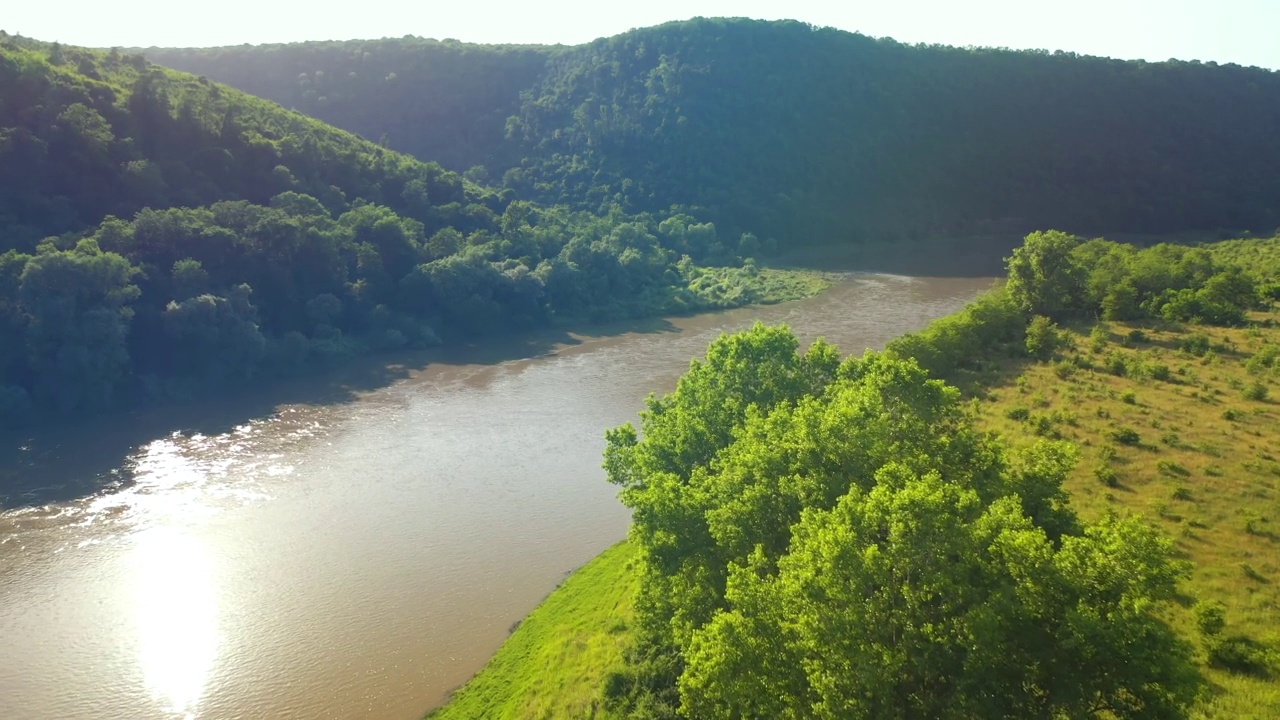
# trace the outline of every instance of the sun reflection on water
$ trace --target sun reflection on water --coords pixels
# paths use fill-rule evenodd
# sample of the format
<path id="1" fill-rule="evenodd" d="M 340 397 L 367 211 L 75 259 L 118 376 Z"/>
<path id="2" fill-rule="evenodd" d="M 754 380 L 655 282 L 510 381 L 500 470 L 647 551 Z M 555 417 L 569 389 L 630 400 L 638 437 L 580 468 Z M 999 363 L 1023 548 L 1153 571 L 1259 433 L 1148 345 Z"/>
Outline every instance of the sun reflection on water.
<path id="1" fill-rule="evenodd" d="M 135 620 L 139 633 L 139 661 L 147 687 L 167 712 L 193 718 L 217 656 L 219 640 L 217 596 L 212 561 L 203 541 L 176 528 L 163 527 L 143 531 L 133 536 L 135 542 L 132 553 L 135 578 Z"/>

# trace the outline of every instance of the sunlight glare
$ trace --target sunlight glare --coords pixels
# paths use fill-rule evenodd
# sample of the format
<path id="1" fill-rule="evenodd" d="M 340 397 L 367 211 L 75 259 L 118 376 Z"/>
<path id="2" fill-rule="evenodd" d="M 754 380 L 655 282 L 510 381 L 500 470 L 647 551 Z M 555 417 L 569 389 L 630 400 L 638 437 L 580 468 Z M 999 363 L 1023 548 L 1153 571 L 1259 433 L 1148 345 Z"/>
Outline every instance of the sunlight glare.
<path id="1" fill-rule="evenodd" d="M 216 589 L 210 555 L 201 541 L 176 528 L 155 528 L 134 535 L 135 590 L 136 594 L 134 605 L 139 636 L 139 661 L 147 686 L 166 710 L 191 719 L 200 700 L 217 654 L 219 644 Z"/>

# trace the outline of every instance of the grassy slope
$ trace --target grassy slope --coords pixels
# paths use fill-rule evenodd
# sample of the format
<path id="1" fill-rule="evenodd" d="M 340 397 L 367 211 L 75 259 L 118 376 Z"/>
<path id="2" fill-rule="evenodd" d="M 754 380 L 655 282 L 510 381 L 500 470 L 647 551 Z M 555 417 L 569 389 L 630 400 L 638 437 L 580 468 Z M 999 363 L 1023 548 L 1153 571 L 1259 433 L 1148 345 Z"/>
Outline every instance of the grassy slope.
<path id="1" fill-rule="evenodd" d="M 1170 619 L 1188 636 L 1196 635 L 1189 605 L 1197 599 L 1219 600 L 1227 605 L 1227 634 L 1237 634 L 1280 648 L 1280 439 L 1280 369 L 1272 368 L 1251 375 L 1246 362 L 1267 344 L 1280 344 L 1280 330 L 1270 326 L 1251 329 L 1142 327 L 1114 323 L 1106 346 L 1095 351 L 1085 325 L 1069 332 L 1073 348 L 1064 352 L 1094 363 L 1095 369 L 1070 369 L 1068 363 L 1003 364 L 980 382 L 986 388 L 977 410 L 982 425 L 1016 442 L 1031 442 L 1037 435 L 1060 436 L 1079 445 L 1082 459 L 1067 485 L 1074 506 L 1087 519 L 1108 511 L 1140 514 L 1175 537 L 1178 549 L 1195 567 L 1182 589 L 1187 601 Z M 1280 718 L 1280 682 L 1208 669 L 1213 695 L 1197 709 L 1206 718 Z M 1203 357 L 1178 349 L 1186 335 L 1204 332 L 1218 349 Z M 1117 427 L 1133 428 L 1140 436 L 1140 445 L 1123 445 L 1109 435 Z M 1258 381 L 1269 387 L 1268 400 L 1247 400 L 1242 389 Z M 1123 378 L 1106 370 L 1107 358 L 1122 357 L 1131 370 Z M 1172 373 L 1165 382 L 1133 369 L 1165 364 Z M 1094 473 L 1102 465 L 1117 473 L 1112 487 Z M 1141 329 L 1147 341 L 1129 341 L 1128 332 Z M 1258 315 L 1253 319 L 1264 322 L 1275 315 Z M 1031 414 L 1019 421 L 1021 409 Z"/>
<path id="2" fill-rule="evenodd" d="M 622 652 L 629 640 L 628 630 L 633 617 L 632 598 L 636 588 L 636 576 L 630 569 L 633 550 L 625 541 L 608 550 L 577 571 L 524 620 L 480 674 L 454 695 L 449 705 L 427 716 L 435 720 L 498 718 L 540 719 L 562 717 L 585 718 L 600 717 L 599 698 L 603 680 L 609 670 L 622 666 Z"/>

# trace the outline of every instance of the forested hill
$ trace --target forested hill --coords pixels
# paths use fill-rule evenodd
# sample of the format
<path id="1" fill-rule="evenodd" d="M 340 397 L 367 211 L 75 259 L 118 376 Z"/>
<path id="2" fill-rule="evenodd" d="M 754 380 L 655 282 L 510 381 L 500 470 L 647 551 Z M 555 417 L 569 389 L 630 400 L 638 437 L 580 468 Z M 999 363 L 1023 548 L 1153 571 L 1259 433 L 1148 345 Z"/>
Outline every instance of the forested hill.
<path id="1" fill-rule="evenodd" d="M 788 277 L 741 261 L 759 247 L 754 237 L 718 236 L 716 227 L 685 213 L 635 214 L 611 206 L 592 213 L 517 199 L 518 190 L 490 188 L 207 79 L 156 67 L 140 56 L 72 48 L 0 35 L 0 428 L 42 417 L 79 415 L 152 399 L 187 395 L 230 380 L 293 372 L 302 365 L 332 362 L 366 350 L 422 347 L 459 337 L 578 320 L 598 320 L 725 307 L 808 292 L 810 288 L 773 282 Z M 734 266 L 705 271 L 696 262 Z"/>
<path id="2" fill-rule="evenodd" d="M 620 199 L 637 211 L 679 204 L 708 208 L 712 220 L 790 244 L 868 239 L 914 239 L 936 234 L 1018 233 L 1038 226 L 1068 227 L 1078 232 L 1273 231 L 1280 219 L 1280 73 L 1253 68 L 1194 62 L 1131 62 L 1055 53 L 914 46 L 794 22 L 700 19 L 643 29 L 569 48 L 492 47 L 414 39 L 189 50 L 147 50 L 158 62 L 226 81 L 459 171 L 481 163 L 494 180 L 549 201 L 591 208 Z"/>
<path id="3" fill-rule="evenodd" d="M 0 38 L 0 230 L 7 246 L 31 247 L 42 237 L 88 228 L 110 214 L 127 218 L 145 207 L 198 206 L 224 200 L 246 200 L 262 204 L 281 192 L 295 191 L 316 197 L 332 210 L 357 199 L 385 205 L 435 227 L 454 224 L 448 212 L 474 202 L 500 211 L 501 201 L 494 193 L 466 183 L 459 175 L 386 149 L 278 105 L 196 77 L 159 68 L 139 56 L 60 47 L 16 38 Z"/>
<path id="4" fill-rule="evenodd" d="M 533 87 L 546 72 L 548 58 L 569 48 L 537 46 L 489 46 L 407 37 L 398 39 L 227 47 L 201 50 L 151 48 L 141 52 L 156 63 L 211 77 L 257 96 L 264 97 L 405 152 L 461 172 L 475 165 L 500 165 L 507 160 L 494 155 L 504 149 L 507 119 L 521 111 L 521 92 Z"/>

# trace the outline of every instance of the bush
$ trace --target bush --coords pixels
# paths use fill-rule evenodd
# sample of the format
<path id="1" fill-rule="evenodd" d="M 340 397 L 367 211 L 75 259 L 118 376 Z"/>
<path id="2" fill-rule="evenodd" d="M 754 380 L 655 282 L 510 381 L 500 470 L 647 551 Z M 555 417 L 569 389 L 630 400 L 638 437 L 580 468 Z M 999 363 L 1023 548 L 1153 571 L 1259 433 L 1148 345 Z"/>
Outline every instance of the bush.
<path id="1" fill-rule="evenodd" d="M 1123 445 L 1135 446 L 1140 444 L 1140 436 L 1137 431 L 1130 427 L 1124 426 L 1119 426 L 1112 429 L 1109 434 L 1111 439 Z"/>
<path id="2" fill-rule="evenodd" d="M 1118 487 L 1119 484 L 1117 472 L 1111 467 L 1104 465 L 1096 465 L 1093 471 L 1094 476 L 1103 484 L 1108 487 Z"/>
<path id="3" fill-rule="evenodd" d="M 1104 323 L 1099 323 L 1092 328 L 1090 335 L 1090 347 L 1093 353 L 1100 353 L 1105 349 L 1111 338 L 1111 334 L 1108 326 Z"/>
<path id="4" fill-rule="evenodd" d="M 1113 352 L 1107 356 L 1104 365 L 1105 369 L 1110 373 L 1119 377 L 1125 377 L 1128 373 L 1128 364 L 1123 354 L 1117 352 Z"/>
<path id="5" fill-rule="evenodd" d="M 1160 363 L 1149 363 L 1144 366 L 1144 372 L 1152 378 L 1162 382 L 1167 382 L 1171 379 L 1172 375 L 1170 368 L 1166 364 Z"/>
<path id="6" fill-rule="evenodd" d="M 1195 605 L 1194 612 L 1198 629 L 1203 637 L 1210 638 L 1219 636 L 1225 627 L 1225 605 L 1219 601 L 1202 601 Z"/>
<path id="7" fill-rule="evenodd" d="M 1213 667 L 1262 678 L 1269 678 L 1273 671 L 1273 663 L 1265 647 L 1255 641 L 1242 636 L 1233 636 L 1224 638 L 1214 638 L 1208 645 L 1209 662 Z"/>
<path id="8" fill-rule="evenodd" d="M 1072 362 L 1066 361 L 1054 362 L 1054 373 L 1059 379 L 1066 380 L 1074 376 L 1077 371 L 1077 365 Z"/>
<path id="9" fill-rule="evenodd" d="M 1063 340 L 1057 326 L 1047 317 L 1040 315 L 1035 315 L 1026 329 L 1025 347 L 1031 357 L 1041 360 L 1049 360 L 1063 344 Z"/>
<path id="10" fill-rule="evenodd" d="M 1020 406 L 1007 409 L 1004 414 L 1008 419 L 1018 421 L 1026 421 L 1030 416 L 1030 411 L 1025 407 Z"/>
<path id="11" fill-rule="evenodd" d="M 1244 389 L 1243 394 L 1246 399 L 1256 401 L 1262 401 L 1266 399 L 1269 391 L 1267 386 L 1263 383 L 1259 381 L 1254 381 Z"/>
<path id="12" fill-rule="evenodd" d="M 886 347 L 886 353 L 901 358 L 912 357 L 934 377 L 947 378 L 954 376 L 956 369 L 970 365 L 993 351 L 1024 340 L 1025 317 L 1010 301 L 1006 292 L 1000 290 L 981 296 L 959 313 L 936 320 L 921 332 L 906 334 L 890 342 Z"/>
<path id="13" fill-rule="evenodd" d="M 1187 352 L 1193 355 L 1202 356 L 1209 352 L 1212 346 L 1210 339 L 1205 333 L 1197 332 L 1186 336 L 1179 342 L 1179 349 Z"/>

